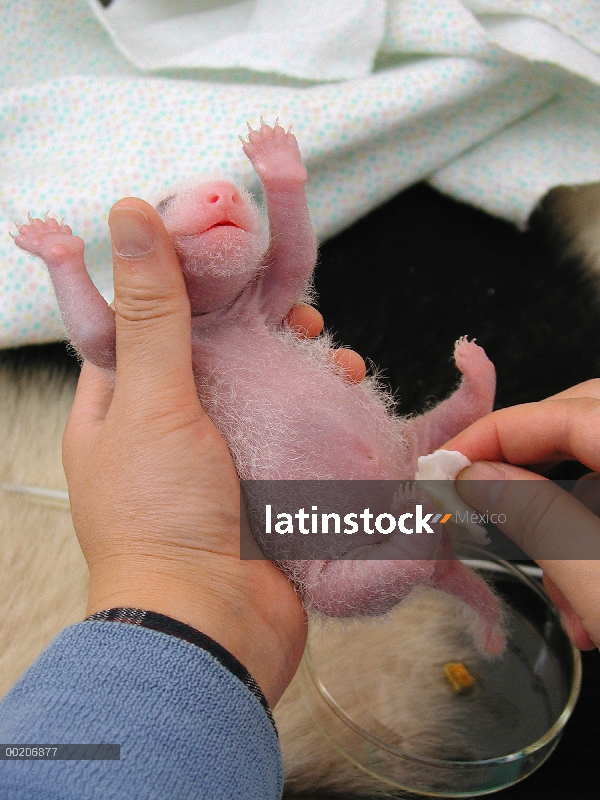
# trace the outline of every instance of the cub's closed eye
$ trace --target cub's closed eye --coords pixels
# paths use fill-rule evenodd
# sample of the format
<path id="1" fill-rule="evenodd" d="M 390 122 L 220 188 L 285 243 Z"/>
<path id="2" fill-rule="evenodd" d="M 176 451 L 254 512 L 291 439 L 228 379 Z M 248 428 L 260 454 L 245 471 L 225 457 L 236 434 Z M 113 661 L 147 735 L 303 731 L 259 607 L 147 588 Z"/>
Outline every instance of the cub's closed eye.
<path id="1" fill-rule="evenodd" d="M 160 214 L 163 214 L 168 208 L 171 204 L 174 199 L 175 199 L 176 195 L 170 195 L 159 202 L 156 207 L 156 211 Z"/>

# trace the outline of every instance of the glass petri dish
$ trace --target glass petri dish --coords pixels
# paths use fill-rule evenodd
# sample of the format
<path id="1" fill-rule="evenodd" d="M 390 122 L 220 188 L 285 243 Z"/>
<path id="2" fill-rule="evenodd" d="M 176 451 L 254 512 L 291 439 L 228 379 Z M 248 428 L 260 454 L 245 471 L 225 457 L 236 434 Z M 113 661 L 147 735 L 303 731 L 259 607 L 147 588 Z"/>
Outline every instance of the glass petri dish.
<path id="1" fill-rule="evenodd" d="M 475 545 L 460 544 L 459 557 L 486 580 L 503 600 L 506 608 L 507 649 L 501 659 L 489 659 L 477 651 L 470 637 L 462 603 L 431 589 L 410 600 L 382 617 L 328 624 L 325 620 L 312 621 L 300 675 L 304 697 L 316 724 L 345 759 L 372 778 L 382 791 L 398 790 L 431 797 L 469 797 L 496 792 L 525 778 L 541 765 L 554 750 L 579 695 L 581 679 L 581 657 L 564 632 L 558 614 L 538 582 L 524 574 L 522 570 Z M 451 661 L 465 667 L 474 683 L 464 691 L 452 686 L 444 669 Z M 403 627 L 410 616 L 412 634 Z"/>

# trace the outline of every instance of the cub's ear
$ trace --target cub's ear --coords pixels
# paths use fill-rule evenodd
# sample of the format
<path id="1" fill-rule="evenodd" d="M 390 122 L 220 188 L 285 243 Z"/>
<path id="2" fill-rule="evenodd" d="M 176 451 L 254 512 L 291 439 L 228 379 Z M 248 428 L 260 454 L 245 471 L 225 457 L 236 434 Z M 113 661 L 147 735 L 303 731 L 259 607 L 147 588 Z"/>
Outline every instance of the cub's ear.
<path id="1" fill-rule="evenodd" d="M 167 211 L 170 206 L 177 196 L 177 194 L 171 194 L 166 197 L 158 202 L 155 206 L 156 211 L 162 216 L 163 213 Z"/>

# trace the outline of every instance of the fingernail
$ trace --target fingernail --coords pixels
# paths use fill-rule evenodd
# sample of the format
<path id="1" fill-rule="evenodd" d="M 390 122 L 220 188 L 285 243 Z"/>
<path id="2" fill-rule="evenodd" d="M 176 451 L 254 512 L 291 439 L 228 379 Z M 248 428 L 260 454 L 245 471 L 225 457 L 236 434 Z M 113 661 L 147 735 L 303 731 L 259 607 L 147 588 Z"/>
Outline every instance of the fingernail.
<path id="1" fill-rule="evenodd" d="M 485 506 L 494 506 L 503 491 L 506 481 L 506 474 L 498 467 L 488 462 L 475 462 L 475 463 L 461 471 L 456 482 L 456 489 L 459 495 L 470 505 L 480 510 Z"/>
<path id="2" fill-rule="evenodd" d="M 110 211 L 109 224 L 113 246 L 118 254 L 124 257 L 134 257 L 146 254 L 152 250 L 154 240 L 146 214 L 139 209 L 120 206 Z"/>
<path id="3" fill-rule="evenodd" d="M 570 640 L 575 644 L 575 634 L 574 627 L 570 618 L 565 611 L 561 610 L 559 613 L 562 624 L 565 631 Z"/>

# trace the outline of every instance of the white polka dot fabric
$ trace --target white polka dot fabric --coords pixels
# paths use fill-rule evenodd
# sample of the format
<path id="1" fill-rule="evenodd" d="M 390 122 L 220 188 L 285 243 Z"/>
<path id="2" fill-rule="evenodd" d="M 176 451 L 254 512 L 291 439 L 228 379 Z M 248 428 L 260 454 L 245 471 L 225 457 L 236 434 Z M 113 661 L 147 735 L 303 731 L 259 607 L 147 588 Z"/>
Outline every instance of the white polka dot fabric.
<path id="1" fill-rule="evenodd" d="M 553 185 L 600 180 L 600 66 L 600 2 L 404 0 L 297 0 L 292 5 L 266 0 L 203 3 L 196 0 L 71 0 L 6 0 L 0 19 L 0 145 L 3 167 L 0 173 L 0 347 L 56 340 L 65 335 L 44 264 L 15 248 L 7 232 L 28 214 L 62 216 L 86 242 L 86 262 L 99 289 L 111 300 L 110 246 L 106 219 L 111 204 L 128 193 L 150 199 L 162 188 L 186 178 L 223 175 L 252 190 L 260 189 L 237 137 L 262 115 L 292 125 L 309 171 L 309 202 L 318 237 L 325 239 L 415 181 L 428 177 L 440 189 L 522 225 L 539 197 Z M 527 53 L 518 26 L 528 26 Z"/>

